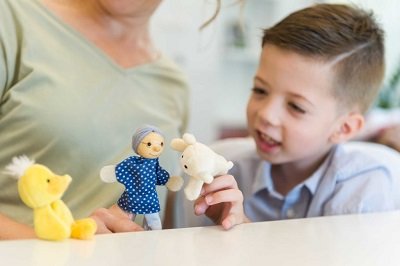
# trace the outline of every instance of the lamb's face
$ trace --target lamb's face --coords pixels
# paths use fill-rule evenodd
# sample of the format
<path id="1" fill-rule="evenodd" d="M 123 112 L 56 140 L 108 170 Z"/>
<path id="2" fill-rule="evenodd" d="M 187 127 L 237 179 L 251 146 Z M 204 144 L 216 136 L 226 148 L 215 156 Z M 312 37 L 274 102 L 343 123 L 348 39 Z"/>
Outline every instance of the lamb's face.
<path id="1" fill-rule="evenodd" d="M 206 146 L 199 143 L 188 146 L 183 152 L 181 156 L 181 166 L 185 173 L 193 177 L 199 177 L 213 170 L 213 158 L 210 154 L 208 148 Z"/>
<path id="2" fill-rule="evenodd" d="M 193 146 L 188 146 L 182 153 L 180 161 L 181 165 L 182 168 L 185 173 L 191 176 L 195 176 L 198 171 L 197 170 L 197 166 L 195 154 L 195 150 Z"/>

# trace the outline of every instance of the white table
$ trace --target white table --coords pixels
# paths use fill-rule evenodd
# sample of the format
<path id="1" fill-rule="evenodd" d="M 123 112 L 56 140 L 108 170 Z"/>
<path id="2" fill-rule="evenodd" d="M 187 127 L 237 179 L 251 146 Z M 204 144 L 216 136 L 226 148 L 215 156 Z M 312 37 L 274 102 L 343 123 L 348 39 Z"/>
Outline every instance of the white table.
<path id="1" fill-rule="evenodd" d="M 388 213 L 339 216 L 257 223 L 240 225 L 229 231 L 224 231 L 218 226 L 118 234 L 97 236 L 91 241 L 68 240 L 61 242 L 52 242 L 39 240 L 0 241 L 0 265 L 50 265 L 54 266 L 63 265 L 184 265 L 303 265 L 312 266 L 347 265 L 356 266 L 383 265 L 400 265 L 400 212 L 386 212 Z"/>

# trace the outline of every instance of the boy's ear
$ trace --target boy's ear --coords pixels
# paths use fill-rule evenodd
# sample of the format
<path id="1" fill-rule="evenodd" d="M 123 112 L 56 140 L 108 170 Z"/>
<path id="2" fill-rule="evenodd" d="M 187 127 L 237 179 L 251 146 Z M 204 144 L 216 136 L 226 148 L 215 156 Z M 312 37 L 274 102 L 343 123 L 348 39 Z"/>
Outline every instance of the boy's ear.
<path id="1" fill-rule="evenodd" d="M 335 144 L 344 142 L 352 138 L 360 132 L 360 131 L 364 126 L 365 120 L 363 115 L 357 112 L 352 112 L 354 113 L 350 113 L 345 116 L 341 118 L 341 121 L 339 121 L 338 127 L 335 132 L 334 131 L 332 135 L 331 134 L 330 141 Z"/>

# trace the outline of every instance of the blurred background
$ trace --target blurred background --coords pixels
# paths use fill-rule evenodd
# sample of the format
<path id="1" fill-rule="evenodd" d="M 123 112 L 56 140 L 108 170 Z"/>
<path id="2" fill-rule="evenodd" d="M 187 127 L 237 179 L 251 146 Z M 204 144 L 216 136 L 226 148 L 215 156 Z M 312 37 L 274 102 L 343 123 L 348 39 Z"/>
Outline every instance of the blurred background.
<path id="1" fill-rule="evenodd" d="M 272 25 L 291 12 L 314 3 L 328 2 L 335 3 L 353 3 L 359 6 L 373 11 L 386 32 L 386 60 L 387 64 L 384 88 L 376 105 L 385 110 L 394 110 L 399 107 L 400 99 L 400 21 L 399 17 L 400 7 L 398 0 L 369 0 L 335 1 L 283 0 L 247 0 L 243 5 L 235 4 L 235 0 L 222 0 L 222 8 L 216 20 L 203 30 L 199 30 L 200 26 L 213 15 L 216 5 L 216 0 L 164 0 L 153 19 L 153 37 L 160 48 L 174 60 L 183 70 L 187 76 L 191 90 L 190 123 L 187 131 L 194 134 L 199 141 L 208 144 L 220 138 L 244 135 L 246 124 L 245 110 L 247 99 L 250 93 L 253 77 L 258 64 L 258 57 L 261 50 L 260 42 L 263 29 Z M 400 121 L 400 115 L 397 111 L 391 119 Z"/>

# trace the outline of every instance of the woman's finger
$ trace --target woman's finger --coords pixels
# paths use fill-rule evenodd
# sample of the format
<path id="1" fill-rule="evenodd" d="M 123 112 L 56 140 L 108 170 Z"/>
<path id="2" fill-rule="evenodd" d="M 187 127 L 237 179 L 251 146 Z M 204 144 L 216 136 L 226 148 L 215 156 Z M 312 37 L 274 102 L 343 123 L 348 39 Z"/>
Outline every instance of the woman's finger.
<path id="1" fill-rule="evenodd" d="M 134 222 L 130 220 L 126 219 L 110 219 L 112 220 L 108 220 L 108 222 L 106 225 L 111 231 L 115 233 L 120 232 L 130 232 L 143 231 L 144 229 L 140 226 Z"/>
<path id="2" fill-rule="evenodd" d="M 108 231 L 113 233 L 120 232 L 124 232 L 143 231 L 143 228 L 138 225 L 131 220 L 128 214 L 122 212 L 112 207 L 110 209 L 100 208 L 95 211 L 92 216 L 96 221 L 100 228 L 97 232 L 107 233 Z"/>
<path id="3" fill-rule="evenodd" d="M 98 217 L 94 215 L 89 217 L 91 218 L 95 221 L 97 225 L 97 229 L 96 234 L 107 234 L 112 233 L 105 225 L 103 221 Z"/>

